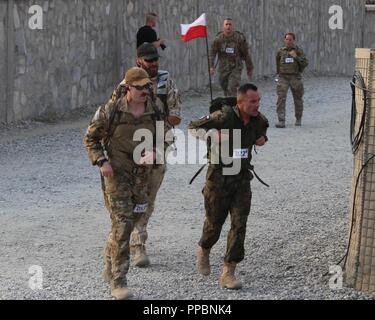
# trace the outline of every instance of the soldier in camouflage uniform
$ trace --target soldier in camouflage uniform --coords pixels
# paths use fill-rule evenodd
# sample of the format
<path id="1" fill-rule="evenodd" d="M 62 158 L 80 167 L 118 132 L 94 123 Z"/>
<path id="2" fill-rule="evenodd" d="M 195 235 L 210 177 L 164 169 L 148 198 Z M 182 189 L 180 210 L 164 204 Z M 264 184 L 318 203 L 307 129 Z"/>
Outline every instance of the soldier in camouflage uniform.
<path id="1" fill-rule="evenodd" d="M 155 152 L 152 140 L 145 147 L 145 152 L 137 157 L 136 149 L 143 148 L 138 141 L 133 141 L 134 133 L 139 129 L 146 129 L 155 134 L 155 128 L 158 117 L 157 108 L 149 97 L 149 88 L 152 84 L 147 72 L 140 68 L 131 68 L 127 73 L 123 83 L 125 91 L 123 95 L 112 97 L 108 103 L 98 109 L 87 130 L 84 141 L 89 157 L 93 165 L 98 165 L 100 169 L 106 207 L 109 211 L 112 224 L 110 233 L 105 251 L 106 261 L 106 276 L 111 285 L 112 295 L 118 299 L 127 299 L 132 295 L 127 287 L 127 281 L 126 277 L 129 267 L 130 236 L 136 222 L 146 213 L 148 204 L 147 183 L 151 173 Z"/>
<path id="2" fill-rule="evenodd" d="M 219 69 L 219 82 L 224 92 L 225 96 L 236 96 L 237 92 L 237 89 L 240 85 L 242 69 L 243 69 L 243 59 L 245 62 L 248 76 L 250 80 L 252 78 L 254 66 L 249 52 L 249 48 L 244 34 L 234 30 L 232 19 L 226 18 L 224 21 L 224 28 L 223 32 L 219 32 L 216 36 L 212 45 L 210 54 L 211 74 L 214 75 L 216 71 L 215 64 L 215 59 L 218 55 Z"/>
<path id="3" fill-rule="evenodd" d="M 285 128 L 285 108 L 288 90 L 290 86 L 293 95 L 295 107 L 296 126 L 301 126 L 301 121 L 303 113 L 303 102 L 304 88 L 302 80 L 302 72 L 308 66 L 308 61 L 303 51 L 295 45 L 295 33 L 286 33 L 284 38 L 285 46 L 280 49 L 277 54 L 276 59 L 277 72 L 278 76 L 277 93 L 278 97 L 277 106 L 278 123 L 276 125 L 277 128 Z"/>
<path id="4" fill-rule="evenodd" d="M 198 245 L 197 262 L 198 272 L 204 275 L 209 275 L 211 271 L 209 260 L 210 250 L 219 239 L 222 227 L 229 213 L 231 217 L 231 227 L 228 236 L 223 272 L 220 278 L 220 287 L 231 289 L 239 289 L 243 286 L 235 277 L 235 269 L 237 264 L 244 259 L 244 244 L 247 220 L 250 211 L 251 195 L 250 182 L 252 178 L 251 167 L 251 152 L 254 145 L 263 146 L 268 141 L 266 134 L 268 126 L 268 121 L 259 111 L 260 95 L 256 86 L 248 83 L 239 88 L 237 98 L 237 107 L 225 106 L 220 110 L 216 111 L 208 116 L 192 122 L 189 125 L 190 134 L 205 140 L 211 129 L 216 129 L 215 136 L 211 138 L 211 143 L 220 143 L 220 148 L 223 148 L 223 142 L 229 143 L 229 155 L 241 163 L 239 173 L 232 175 L 224 175 L 225 162 L 220 157 L 216 164 L 213 163 L 213 152 L 209 150 L 209 165 L 206 177 L 206 183 L 203 191 L 206 214 L 202 235 Z M 239 129 L 241 136 L 241 148 L 235 150 L 233 141 L 234 129 Z M 221 129 L 229 129 L 229 133 L 222 133 Z"/>
<path id="5" fill-rule="evenodd" d="M 164 121 L 164 135 L 169 131 L 172 132 L 173 128 L 181 122 L 181 108 L 179 92 L 175 83 L 171 77 L 168 71 L 159 70 L 159 55 L 157 50 L 151 43 L 143 43 L 137 50 L 137 65 L 147 71 L 152 81 L 156 103 Z M 157 193 L 162 183 L 166 170 L 166 163 L 161 164 L 155 164 L 148 181 L 149 206 L 145 215 L 135 223 L 135 227 L 131 239 L 131 250 L 134 255 L 134 266 L 143 267 L 150 265 L 150 261 L 146 253 L 145 244 L 148 236 L 147 231 L 147 224 L 154 210 L 154 205 Z M 167 139 L 164 146 L 166 150 L 172 143 L 171 139 Z"/>

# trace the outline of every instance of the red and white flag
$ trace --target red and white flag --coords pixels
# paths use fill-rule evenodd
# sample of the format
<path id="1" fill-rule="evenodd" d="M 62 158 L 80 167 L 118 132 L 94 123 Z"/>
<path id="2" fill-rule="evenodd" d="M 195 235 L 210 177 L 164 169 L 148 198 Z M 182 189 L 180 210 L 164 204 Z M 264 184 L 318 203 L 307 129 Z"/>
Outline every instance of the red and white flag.
<path id="1" fill-rule="evenodd" d="M 204 12 L 199 18 L 192 23 L 190 24 L 181 24 L 181 37 L 182 41 L 187 42 L 193 39 L 198 38 L 207 38 L 206 14 Z"/>

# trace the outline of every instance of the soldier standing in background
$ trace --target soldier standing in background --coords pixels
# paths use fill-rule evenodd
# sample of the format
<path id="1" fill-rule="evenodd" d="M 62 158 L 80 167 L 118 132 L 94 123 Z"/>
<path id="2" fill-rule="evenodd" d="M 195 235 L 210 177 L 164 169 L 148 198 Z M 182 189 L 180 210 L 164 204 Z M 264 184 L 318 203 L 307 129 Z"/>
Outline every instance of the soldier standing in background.
<path id="1" fill-rule="evenodd" d="M 302 80 L 302 73 L 308 64 L 308 61 L 301 49 L 295 45 L 295 40 L 296 38 L 294 33 L 289 32 L 285 34 L 284 39 L 285 47 L 282 47 L 277 53 L 276 60 L 277 72 L 278 76 L 277 93 L 278 97 L 277 106 L 278 123 L 276 125 L 277 128 L 285 128 L 285 109 L 288 90 L 290 86 L 293 95 L 295 107 L 295 117 L 296 119 L 295 126 L 301 126 L 301 121 L 303 113 L 303 102 L 304 88 Z"/>
<path id="2" fill-rule="evenodd" d="M 252 77 L 254 68 L 245 35 L 238 31 L 234 31 L 234 26 L 232 18 L 226 18 L 224 21 L 224 26 L 223 31 L 217 34 L 211 47 L 210 58 L 210 69 L 211 75 L 215 75 L 216 71 L 215 64 L 215 59 L 218 55 L 219 69 L 219 81 L 225 96 L 236 96 L 237 92 L 237 89 L 240 85 L 242 69 L 243 69 L 243 61 L 245 61 L 247 72 L 247 74 L 250 80 Z"/>
<path id="3" fill-rule="evenodd" d="M 153 29 L 156 25 L 158 17 L 156 13 L 151 12 L 146 15 L 146 25 L 140 28 L 137 33 L 136 37 L 137 43 L 137 48 L 141 45 L 146 42 L 151 43 L 156 47 L 154 48 L 158 48 L 160 47 L 163 51 L 166 47 L 165 43 L 165 39 L 159 39 L 155 30 Z"/>

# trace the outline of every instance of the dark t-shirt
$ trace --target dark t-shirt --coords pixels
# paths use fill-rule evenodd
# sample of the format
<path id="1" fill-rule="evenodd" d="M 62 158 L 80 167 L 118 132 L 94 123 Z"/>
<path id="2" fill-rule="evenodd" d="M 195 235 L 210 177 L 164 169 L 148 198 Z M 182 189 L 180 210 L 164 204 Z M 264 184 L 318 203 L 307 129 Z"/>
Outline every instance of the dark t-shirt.
<path id="1" fill-rule="evenodd" d="M 137 48 L 142 44 L 146 42 L 152 43 L 158 40 L 156 31 L 151 27 L 149 26 L 142 26 L 138 31 L 136 36 L 137 38 Z"/>

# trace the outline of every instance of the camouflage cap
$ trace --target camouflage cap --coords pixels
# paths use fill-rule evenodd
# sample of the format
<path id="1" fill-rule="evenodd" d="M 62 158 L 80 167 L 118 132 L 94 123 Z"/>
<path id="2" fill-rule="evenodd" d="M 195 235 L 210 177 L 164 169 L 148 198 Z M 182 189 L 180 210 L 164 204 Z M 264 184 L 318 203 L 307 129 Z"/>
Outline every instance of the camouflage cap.
<path id="1" fill-rule="evenodd" d="M 160 57 L 158 53 L 158 51 L 153 44 L 145 42 L 140 46 L 139 46 L 137 50 L 137 56 L 138 58 L 142 58 L 146 60 L 151 60 Z"/>
<path id="2" fill-rule="evenodd" d="M 137 67 L 133 67 L 126 72 L 125 77 L 122 83 L 124 84 L 140 86 L 144 86 L 144 85 L 152 83 L 151 79 L 150 79 L 148 74 L 144 69 Z"/>

